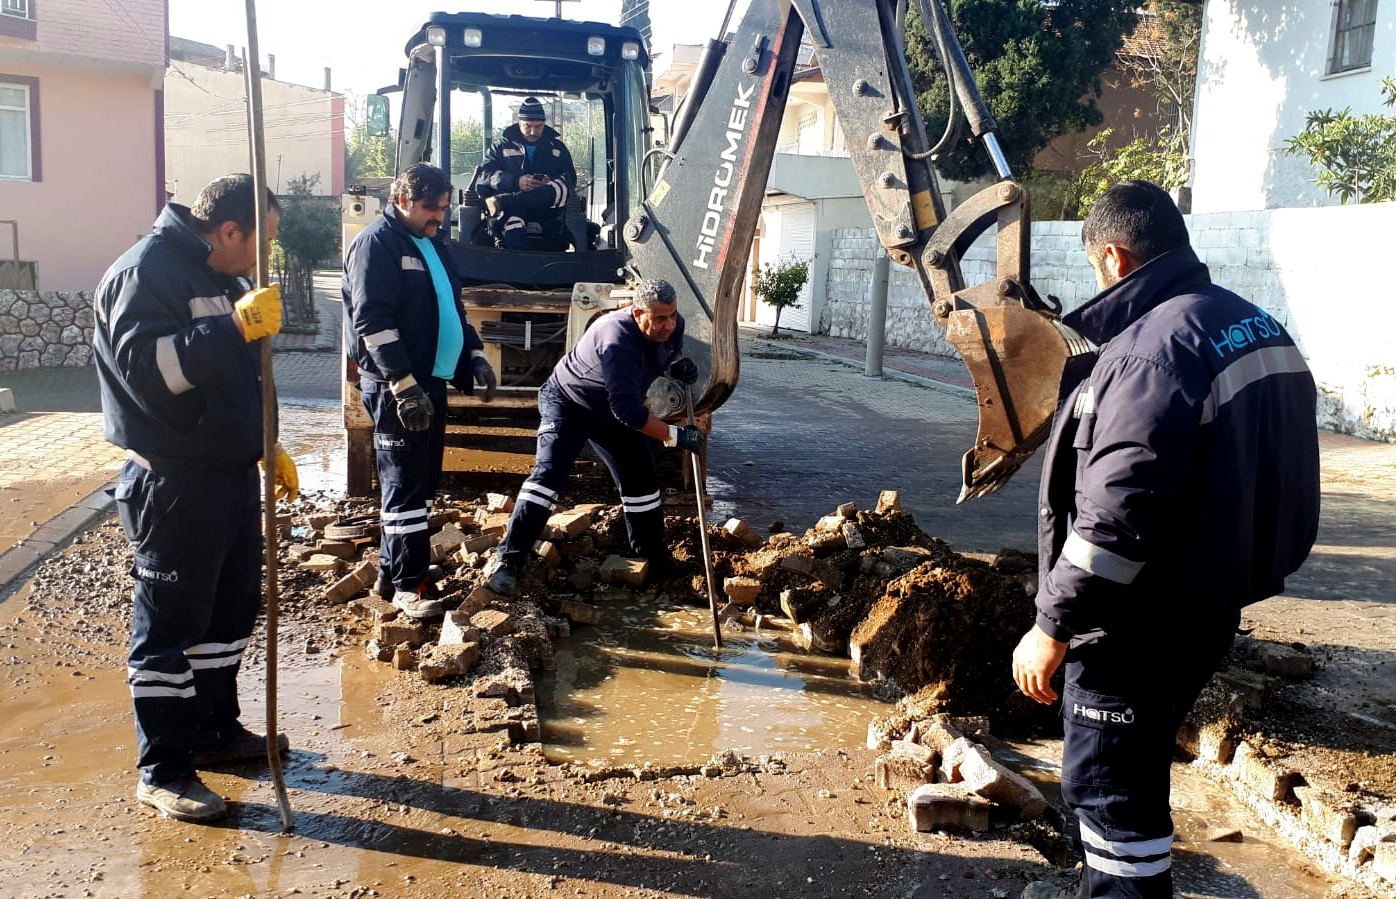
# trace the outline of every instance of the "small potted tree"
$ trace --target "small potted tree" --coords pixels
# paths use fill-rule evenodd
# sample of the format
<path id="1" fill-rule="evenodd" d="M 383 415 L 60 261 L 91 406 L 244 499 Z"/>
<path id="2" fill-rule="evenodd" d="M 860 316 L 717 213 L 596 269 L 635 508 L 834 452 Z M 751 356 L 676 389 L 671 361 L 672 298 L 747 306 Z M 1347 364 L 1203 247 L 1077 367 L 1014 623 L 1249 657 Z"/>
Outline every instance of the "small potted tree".
<path id="1" fill-rule="evenodd" d="M 809 260 L 798 260 L 793 257 L 762 266 L 752 288 L 759 299 L 777 310 L 771 336 L 778 337 L 781 312 L 786 308 L 798 308 L 800 293 L 808 280 Z"/>

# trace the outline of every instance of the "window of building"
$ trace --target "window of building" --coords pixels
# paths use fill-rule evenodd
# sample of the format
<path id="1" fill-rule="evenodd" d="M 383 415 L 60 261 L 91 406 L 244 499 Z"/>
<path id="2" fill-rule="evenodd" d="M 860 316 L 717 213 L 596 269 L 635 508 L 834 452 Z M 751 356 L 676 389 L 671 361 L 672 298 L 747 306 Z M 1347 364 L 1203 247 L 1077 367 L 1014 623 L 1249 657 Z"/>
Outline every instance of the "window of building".
<path id="1" fill-rule="evenodd" d="M 37 40 L 37 24 L 35 20 L 35 0 L 0 0 L 0 35 L 33 40 Z"/>
<path id="2" fill-rule="evenodd" d="M 1328 67 L 1328 74 L 1368 68 L 1371 64 L 1376 16 L 1377 0 L 1334 0 L 1334 21 L 1332 46 Z"/>
<path id="3" fill-rule="evenodd" d="M 0 76 L 0 178 L 15 180 L 37 180 L 36 161 L 34 151 L 34 109 L 36 102 L 34 95 L 35 84 L 6 81 Z"/>

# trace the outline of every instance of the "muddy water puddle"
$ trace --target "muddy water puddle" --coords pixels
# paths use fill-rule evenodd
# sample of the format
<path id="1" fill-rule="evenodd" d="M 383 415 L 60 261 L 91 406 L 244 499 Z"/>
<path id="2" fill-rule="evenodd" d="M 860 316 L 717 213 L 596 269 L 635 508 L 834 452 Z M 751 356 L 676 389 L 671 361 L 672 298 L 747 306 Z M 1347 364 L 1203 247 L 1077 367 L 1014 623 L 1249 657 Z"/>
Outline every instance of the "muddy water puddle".
<path id="1" fill-rule="evenodd" d="M 726 749 L 753 756 L 780 752 L 847 748 L 864 744 L 868 723 L 891 710 L 846 676 L 848 660 L 791 651 L 785 630 L 742 628 L 728 623 L 721 651 L 713 648 L 710 612 L 704 608 L 657 604 L 607 607 L 605 624 L 580 629 L 556 645 L 556 671 L 537 676 L 537 690 L 545 751 L 550 760 L 576 762 L 697 764 Z"/>

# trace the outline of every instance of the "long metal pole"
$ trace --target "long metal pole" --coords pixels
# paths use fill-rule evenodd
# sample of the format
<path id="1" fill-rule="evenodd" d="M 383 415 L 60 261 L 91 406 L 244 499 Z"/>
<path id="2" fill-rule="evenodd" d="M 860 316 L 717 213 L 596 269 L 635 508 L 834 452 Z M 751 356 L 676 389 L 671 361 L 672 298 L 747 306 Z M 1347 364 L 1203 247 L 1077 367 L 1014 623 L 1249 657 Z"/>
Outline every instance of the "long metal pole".
<path id="1" fill-rule="evenodd" d="M 707 534 L 703 492 L 704 480 L 698 455 L 691 452 L 698 523 L 705 570 L 705 579 L 712 618 L 715 649 L 722 649 L 721 626 L 714 585 L 712 562 L 712 555 Z M 691 389 L 685 385 L 683 391 L 688 422 L 689 426 L 696 426 Z"/>
<path id="2" fill-rule="evenodd" d="M 278 536 L 275 489 L 275 451 L 279 428 L 272 356 L 272 338 L 261 339 L 260 357 L 263 415 L 263 524 L 265 571 L 266 653 L 266 729 L 267 751 L 283 832 L 290 833 L 294 827 L 278 745 L 277 707 L 278 577 Z M 266 171 L 259 50 L 257 35 L 255 0 L 246 0 L 247 50 L 244 60 L 247 82 L 249 140 L 257 225 L 257 255 L 256 288 L 267 287 L 269 280 Z"/>
<path id="3" fill-rule="evenodd" d="M 873 377 L 883 377 L 883 361 L 890 268 L 890 260 L 886 250 L 879 247 L 874 265 L 871 285 L 870 310 L 866 349 L 865 376 Z"/>

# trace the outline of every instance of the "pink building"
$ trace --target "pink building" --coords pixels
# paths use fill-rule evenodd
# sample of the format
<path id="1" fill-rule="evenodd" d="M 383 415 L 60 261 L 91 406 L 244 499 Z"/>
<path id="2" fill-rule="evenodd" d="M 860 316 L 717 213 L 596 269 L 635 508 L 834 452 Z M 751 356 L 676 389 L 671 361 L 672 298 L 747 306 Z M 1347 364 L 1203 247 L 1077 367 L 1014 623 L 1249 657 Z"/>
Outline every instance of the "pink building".
<path id="1" fill-rule="evenodd" d="M 16 230 L 22 278 L 32 269 L 39 290 L 93 290 L 108 265 L 148 229 L 165 201 L 163 163 L 164 93 L 168 22 L 166 0 L 0 0 L 0 287 L 31 285 L 8 283 L 4 275 L 12 266 Z"/>

